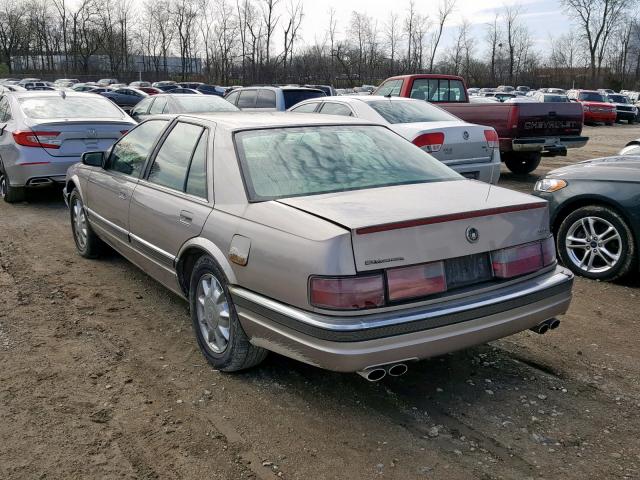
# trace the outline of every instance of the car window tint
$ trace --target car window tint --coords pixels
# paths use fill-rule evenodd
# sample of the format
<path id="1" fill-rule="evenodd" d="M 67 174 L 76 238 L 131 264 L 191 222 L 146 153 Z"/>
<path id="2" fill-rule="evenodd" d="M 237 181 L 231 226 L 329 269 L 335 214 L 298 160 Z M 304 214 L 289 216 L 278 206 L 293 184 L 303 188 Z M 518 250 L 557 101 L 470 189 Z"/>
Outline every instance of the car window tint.
<path id="1" fill-rule="evenodd" d="M 295 107 L 291 109 L 292 112 L 303 113 L 311 113 L 315 112 L 316 108 L 317 108 L 318 104 L 317 102 L 314 102 L 310 103 L 306 103 Z"/>
<path id="2" fill-rule="evenodd" d="M 144 115 L 148 113 L 149 107 L 151 103 L 154 99 L 153 98 L 149 98 L 142 101 L 136 105 L 132 112 L 133 115 Z"/>
<path id="3" fill-rule="evenodd" d="M 389 80 L 380 87 L 376 93 L 376 95 L 385 96 L 399 96 L 403 81 L 404 80 Z"/>
<path id="4" fill-rule="evenodd" d="M 276 95 L 274 91 L 265 89 L 265 90 L 259 90 L 256 104 L 256 108 L 276 108 Z"/>
<path id="5" fill-rule="evenodd" d="M 122 138 L 113 148 L 106 169 L 133 176 L 139 176 L 146 160 L 151 152 L 156 140 L 167 124 L 167 120 L 153 120 L 144 123 L 135 128 Z"/>
<path id="6" fill-rule="evenodd" d="M 257 93 L 255 90 L 246 90 L 240 92 L 240 95 L 237 106 L 240 108 L 254 108 L 256 103 Z"/>
<path id="7" fill-rule="evenodd" d="M 160 114 L 164 112 L 167 104 L 167 98 L 165 97 L 156 97 L 154 102 L 149 111 L 150 114 Z"/>
<path id="8" fill-rule="evenodd" d="M 201 136 L 193 156 L 189 169 L 186 188 L 186 192 L 192 195 L 207 199 L 206 174 L 206 156 L 207 136 L 205 131 Z"/>
<path id="9" fill-rule="evenodd" d="M 225 98 L 227 101 L 235 105 L 239 94 L 239 92 L 232 92 L 226 97 Z"/>
<path id="10" fill-rule="evenodd" d="M 148 181 L 160 185 L 180 191 L 184 191 L 185 181 L 191 157 L 197 142 L 203 130 L 200 126 L 182 122 L 178 122 L 171 131 L 164 141 L 158 152 L 152 165 L 148 177 Z"/>
<path id="11" fill-rule="evenodd" d="M 294 105 L 305 100 L 327 96 L 322 91 L 316 90 L 302 90 L 286 89 L 288 90 L 283 90 L 283 94 L 285 103 L 285 109 L 289 109 Z"/>
<path id="12" fill-rule="evenodd" d="M 326 114 L 346 116 L 352 116 L 352 112 L 348 106 L 336 103 L 331 102 L 327 102 L 321 107 L 320 113 Z"/>

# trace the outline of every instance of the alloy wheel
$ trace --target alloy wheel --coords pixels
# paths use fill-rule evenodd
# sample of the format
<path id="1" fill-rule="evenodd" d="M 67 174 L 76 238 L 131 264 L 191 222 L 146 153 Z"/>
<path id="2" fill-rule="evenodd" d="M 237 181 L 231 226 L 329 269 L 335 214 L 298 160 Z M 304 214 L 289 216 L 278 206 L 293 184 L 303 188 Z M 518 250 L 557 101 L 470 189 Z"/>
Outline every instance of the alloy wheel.
<path id="1" fill-rule="evenodd" d="M 196 295 L 196 311 L 198 322 L 202 336 L 208 347 L 215 353 L 221 353 L 225 351 L 229 342 L 230 334 L 230 313 L 229 306 L 224 289 L 216 277 L 209 273 L 202 276 L 199 280 Z"/>
<path id="2" fill-rule="evenodd" d="M 614 268 L 620 260 L 623 246 L 620 234 L 613 224 L 601 217 L 587 216 L 575 221 L 568 230 L 565 239 L 565 247 L 569 258 L 577 268 L 586 272 L 597 273 L 604 273 Z"/>
<path id="3" fill-rule="evenodd" d="M 74 230 L 74 234 L 79 247 L 82 251 L 86 247 L 88 234 L 86 215 L 80 199 L 75 199 L 72 206 L 72 210 Z"/>

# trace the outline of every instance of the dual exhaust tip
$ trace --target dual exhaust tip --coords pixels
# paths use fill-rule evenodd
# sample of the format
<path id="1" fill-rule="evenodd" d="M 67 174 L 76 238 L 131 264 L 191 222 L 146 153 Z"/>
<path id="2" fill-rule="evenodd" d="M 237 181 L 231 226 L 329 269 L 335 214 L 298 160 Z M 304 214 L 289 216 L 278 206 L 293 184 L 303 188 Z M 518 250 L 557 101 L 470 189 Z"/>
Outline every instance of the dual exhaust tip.
<path id="1" fill-rule="evenodd" d="M 387 376 L 398 377 L 404 375 L 408 370 L 408 366 L 402 362 L 393 364 L 378 366 L 365 369 L 357 372 L 362 377 L 371 382 L 378 382 Z"/>
<path id="2" fill-rule="evenodd" d="M 544 334 L 551 330 L 554 330 L 560 326 L 560 320 L 554 318 L 544 321 L 529 330 L 539 334 Z"/>

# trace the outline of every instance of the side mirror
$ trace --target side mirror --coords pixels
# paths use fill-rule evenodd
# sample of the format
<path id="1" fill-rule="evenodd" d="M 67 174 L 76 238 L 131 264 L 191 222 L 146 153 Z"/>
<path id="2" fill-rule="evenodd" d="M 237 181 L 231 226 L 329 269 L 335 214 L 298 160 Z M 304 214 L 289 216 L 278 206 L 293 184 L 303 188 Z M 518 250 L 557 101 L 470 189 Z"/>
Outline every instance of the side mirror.
<path id="1" fill-rule="evenodd" d="M 101 151 L 97 151 L 93 152 L 86 152 L 82 154 L 81 160 L 83 164 L 90 166 L 103 167 L 104 163 L 105 153 Z"/>

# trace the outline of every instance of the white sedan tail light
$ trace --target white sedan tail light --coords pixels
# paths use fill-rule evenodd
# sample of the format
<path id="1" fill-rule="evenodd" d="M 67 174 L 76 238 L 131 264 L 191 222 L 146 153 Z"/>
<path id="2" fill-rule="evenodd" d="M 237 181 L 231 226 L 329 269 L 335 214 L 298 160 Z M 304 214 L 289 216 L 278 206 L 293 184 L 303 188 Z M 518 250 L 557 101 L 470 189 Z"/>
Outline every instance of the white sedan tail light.
<path id="1" fill-rule="evenodd" d="M 495 130 L 491 129 L 486 129 L 488 130 L 484 130 L 484 135 L 487 142 L 489 148 L 495 149 L 499 147 L 499 139 L 498 135 Z"/>
<path id="2" fill-rule="evenodd" d="M 419 136 L 414 139 L 413 143 L 417 146 L 429 153 L 432 153 L 440 151 L 444 143 L 445 135 L 443 132 L 429 132 L 431 133 L 426 133 Z"/>
<path id="3" fill-rule="evenodd" d="M 492 264 L 495 277 L 504 279 L 511 278 L 536 271 L 555 262 L 555 245 L 552 237 L 549 237 L 544 240 L 520 245 L 492 252 Z"/>

